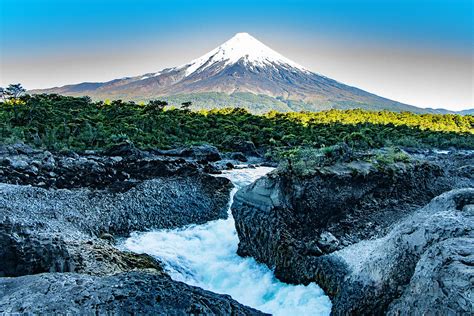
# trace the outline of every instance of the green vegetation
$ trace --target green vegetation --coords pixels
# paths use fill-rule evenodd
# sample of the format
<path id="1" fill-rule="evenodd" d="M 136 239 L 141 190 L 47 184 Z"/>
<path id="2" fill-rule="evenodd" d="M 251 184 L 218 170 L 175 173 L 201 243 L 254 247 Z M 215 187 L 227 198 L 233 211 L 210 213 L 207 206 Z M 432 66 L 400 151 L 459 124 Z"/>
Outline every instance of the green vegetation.
<path id="1" fill-rule="evenodd" d="M 243 109 L 235 108 L 195 111 L 189 111 L 189 103 L 184 102 L 180 109 L 166 106 L 166 102 L 155 101 L 144 104 L 118 101 L 106 102 L 93 102 L 87 97 L 68 97 L 56 95 L 21 95 L 16 97 L 10 96 L 0 103 L 0 132 L 1 142 L 8 143 L 20 141 L 53 150 L 70 149 L 77 150 L 100 149 L 124 140 L 129 140 L 142 148 L 167 148 L 185 145 L 207 143 L 212 144 L 225 151 L 232 151 L 235 144 L 248 140 L 254 142 L 257 147 L 266 149 L 270 156 L 278 156 L 295 148 L 304 147 L 322 148 L 344 142 L 351 148 L 365 149 L 399 145 L 404 146 L 445 148 L 453 147 L 474 149 L 474 116 L 430 114 L 397 113 L 385 111 L 375 112 L 360 110 L 332 110 L 321 112 L 280 113 L 272 112 L 262 115 L 254 115 Z"/>
<path id="2" fill-rule="evenodd" d="M 349 168 L 353 176 L 360 174 L 365 174 L 369 169 L 365 163 L 367 163 L 381 171 L 393 173 L 393 164 L 398 163 L 407 163 L 415 161 L 411 156 L 401 149 L 397 147 L 393 147 L 360 151 L 354 150 L 344 143 L 341 143 L 333 146 L 318 148 L 295 148 L 282 152 L 279 158 L 278 172 L 282 174 L 287 174 L 300 177 L 312 176 L 318 171 L 326 172 L 325 167 L 335 168 L 342 167 L 339 171 Z M 346 163 L 343 167 L 334 165 Z"/>
<path id="3" fill-rule="evenodd" d="M 254 113 L 262 114 L 269 111 L 269 109 L 274 109 L 280 112 L 288 112 L 293 110 L 293 107 L 285 100 L 281 100 L 265 95 L 257 95 L 250 93 L 237 92 L 229 95 L 225 93 L 217 92 L 207 92 L 203 93 L 181 94 L 162 98 L 170 104 L 179 104 L 190 101 L 193 105 L 192 109 L 204 109 L 208 110 L 215 109 L 223 109 L 230 106 L 251 110 Z"/>
<path id="4" fill-rule="evenodd" d="M 279 172 L 288 173 L 295 175 L 303 176 L 312 175 L 318 168 L 331 165 L 338 162 L 349 162 L 353 157 L 352 151 L 345 143 L 327 147 L 315 148 L 303 148 L 299 147 L 281 152 L 277 160 L 281 161 L 278 167 Z"/>
<path id="5" fill-rule="evenodd" d="M 192 109 L 196 110 L 207 109 L 205 110 L 218 109 L 222 109 L 228 107 L 236 107 L 246 109 L 253 113 L 260 114 L 264 114 L 272 110 L 280 112 L 293 112 L 308 111 L 315 112 L 333 109 L 345 110 L 357 108 L 375 111 L 392 108 L 396 111 L 416 111 L 420 109 L 394 102 L 390 105 L 386 104 L 373 104 L 369 101 L 365 103 L 363 102 L 335 100 L 331 101 L 326 99 L 306 101 L 300 100 L 287 99 L 283 97 L 274 97 L 262 94 L 257 94 L 246 92 L 236 92 L 229 94 L 221 92 L 201 92 L 197 93 L 190 93 L 159 97 L 171 104 L 180 104 L 187 101 L 191 101 L 193 105 Z M 146 102 L 152 99 L 137 99 Z"/>
<path id="6" fill-rule="evenodd" d="M 390 165 L 400 162 L 405 163 L 412 161 L 412 157 L 398 147 L 392 147 L 381 149 L 359 151 L 351 149 L 346 143 L 341 143 L 333 146 L 318 148 L 294 148 L 280 153 L 278 171 L 281 173 L 295 175 L 302 177 L 314 175 L 317 170 L 323 170 L 323 167 L 333 166 L 338 163 L 365 162 L 370 163 L 379 170 L 391 170 Z M 352 170 L 353 175 L 360 173 L 360 168 L 355 165 L 347 164 L 346 167 Z"/>
<path id="7" fill-rule="evenodd" d="M 11 84 L 6 88 L 4 88 L 0 87 L 0 101 L 6 101 L 11 99 L 15 99 L 25 94 L 26 90 L 23 88 L 21 84 Z"/>
<path id="8" fill-rule="evenodd" d="M 410 156 L 398 148 L 394 148 L 392 147 L 385 153 L 381 153 L 377 154 L 374 160 L 379 164 L 383 164 L 387 165 L 398 162 L 406 162 L 410 161 Z"/>

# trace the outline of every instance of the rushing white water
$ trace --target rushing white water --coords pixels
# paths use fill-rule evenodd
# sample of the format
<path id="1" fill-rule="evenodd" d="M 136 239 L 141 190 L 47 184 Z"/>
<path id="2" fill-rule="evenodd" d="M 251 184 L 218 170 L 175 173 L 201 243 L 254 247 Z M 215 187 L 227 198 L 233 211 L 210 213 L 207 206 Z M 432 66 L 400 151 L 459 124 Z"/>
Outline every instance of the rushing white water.
<path id="1" fill-rule="evenodd" d="M 329 315 L 331 307 L 331 302 L 317 284 L 311 284 L 307 286 L 299 285 L 288 285 L 277 280 L 270 269 L 251 258 L 240 258 L 236 253 L 239 240 L 236 232 L 232 215 L 230 214 L 227 220 L 217 220 L 201 225 L 192 225 L 180 229 L 164 230 L 142 233 L 135 233 L 123 243 L 123 248 L 139 253 L 146 253 L 158 258 L 165 264 L 165 268 L 173 279 L 203 288 L 217 293 L 228 294 L 241 303 L 275 315 Z M 231 194 L 231 204 L 234 195 L 238 188 L 251 183 L 273 169 L 260 167 L 255 169 L 242 169 L 229 171 L 223 174 L 233 182 L 235 186 Z"/>

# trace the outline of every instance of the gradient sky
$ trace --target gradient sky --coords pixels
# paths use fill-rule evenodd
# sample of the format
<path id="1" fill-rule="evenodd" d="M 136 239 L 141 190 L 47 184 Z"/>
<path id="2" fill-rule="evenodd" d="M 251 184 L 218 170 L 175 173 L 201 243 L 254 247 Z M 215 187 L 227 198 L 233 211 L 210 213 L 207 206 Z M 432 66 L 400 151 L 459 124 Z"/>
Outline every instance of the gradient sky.
<path id="1" fill-rule="evenodd" d="M 224 42 L 238 32 L 247 32 L 282 54 L 307 68 L 332 78 L 394 100 L 422 107 L 442 107 L 456 110 L 474 107 L 473 95 L 474 49 L 473 0 L 352 0 L 222 1 L 173 0 L 0 0 L 0 86 L 20 82 L 28 89 L 56 86 L 87 81 L 105 81 L 117 78 L 158 71 L 165 67 L 178 66 L 200 56 Z"/>

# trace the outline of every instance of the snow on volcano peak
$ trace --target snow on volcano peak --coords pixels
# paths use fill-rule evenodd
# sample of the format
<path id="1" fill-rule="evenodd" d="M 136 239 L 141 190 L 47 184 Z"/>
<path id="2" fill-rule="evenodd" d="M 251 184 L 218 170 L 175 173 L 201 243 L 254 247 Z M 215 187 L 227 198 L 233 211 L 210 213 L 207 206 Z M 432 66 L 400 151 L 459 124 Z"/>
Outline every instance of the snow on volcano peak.
<path id="1" fill-rule="evenodd" d="M 248 64 L 252 66 L 262 66 L 276 64 L 284 65 L 303 71 L 307 72 L 308 70 L 278 53 L 262 43 L 247 33 L 237 33 L 229 40 L 215 49 L 195 60 L 179 68 L 187 67 L 186 70 L 186 76 L 188 76 L 196 71 L 201 71 L 218 62 L 224 62 L 224 66 L 231 65 L 242 59 Z"/>

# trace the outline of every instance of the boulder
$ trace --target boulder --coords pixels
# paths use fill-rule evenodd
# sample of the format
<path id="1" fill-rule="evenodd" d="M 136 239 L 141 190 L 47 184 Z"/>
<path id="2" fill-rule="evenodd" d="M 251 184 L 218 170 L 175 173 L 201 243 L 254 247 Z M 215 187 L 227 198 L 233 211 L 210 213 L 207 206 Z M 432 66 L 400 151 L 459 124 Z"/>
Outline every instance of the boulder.
<path id="1" fill-rule="evenodd" d="M 389 307 L 388 314 L 393 315 L 406 315 L 416 311 L 427 315 L 430 314 L 468 314 L 474 310 L 473 287 L 472 280 L 474 276 L 474 240 L 471 235 L 469 238 L 452 238 L 436 243 L 428 248 L 421 256 L 415 267 L 413 275 L 410 280 L 409 284 L 405 287 L 401 296 L 393 301 Z"/>
<path id="2" fill-rule="evenodd" d="M 166 150 L 159 150 L 157 149 L 153 151 L 156 154 L 164 156 L 179 157 L 193 159 L 201 163 L 215 162 L 221 160 L 221 156 L 218 150 L 215 146 L 209 145 L 200 145 L 198 146 L 193 146 L 186 148 L 181 148 Z"/>
<path id="3" fill-rule="evenodd" d="M 105 152 L 106 155 L 111 156 L 118 156 L 126 158 L 140 158 L 144 156 L 144 153 L 135 147 L 135 146 L 132 142 L 128 141 L 124 141 L 124 142 L 117 144 L 114 145 L 108 148 Z M 93 154 L 93 152 L 88 152 L 90 153 L 85 153 L 88 154 Z"/>
<path id="4" fill-rule="evenodd" d="M 468 300 L 472 293 L 472 285 L 465 281 L 474 277 L 470 258 L 473 254 L 474 230 L 474 212 L 468 211 L 474 207 L 474 188 L 449 191 L 433 199 L 430 203 L 399 222 L 384 237 L 355 244 L 333 254 L 334 258 L 340 260 L 346 267 L 346 274 L 334 301 L 334 310 L 358 313 L 371 310 L 393 314 L 416 314 L 425 315 L 435 311 L 439 313 L 444 310 L 449 314 L 469 314 L 472 309 L 472 300 Z"/>
<path id="5" fill-rule="evenodd" d="M 235 160 L 241 162 L 247 162 L 248 160 L 246 156 L 243 153 L 239 152 L 234 152 L 230 154 L 230 159 Z"/>
<path id="6" fill-rule="evenodd" d="M 221 160 L 221 157 L 219 152 L 215 146 L 207 145 L 202 145 L 200 146 L 194 146 L 188 149 L 189 153 L 190 152 L 189 156 L 201 162 L 213 162 Z"/>
<path id="7" fill-rule="evenodd" d="M 257 149 L 255 145 L 252 141 L 247 141 L 239 140 L 230 145 L 233 151 L 242 153 L 246 156 L 255 157 L 261 157 L 261 156 Z"/>

